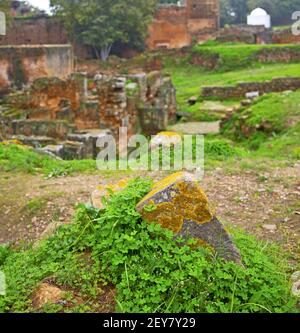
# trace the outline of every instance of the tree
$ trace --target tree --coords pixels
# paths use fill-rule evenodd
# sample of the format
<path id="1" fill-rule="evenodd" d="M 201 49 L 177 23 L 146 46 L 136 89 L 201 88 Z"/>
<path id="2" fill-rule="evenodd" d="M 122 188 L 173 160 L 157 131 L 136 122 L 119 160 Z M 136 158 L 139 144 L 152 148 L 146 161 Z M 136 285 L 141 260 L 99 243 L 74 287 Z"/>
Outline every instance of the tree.
<path id="1" fill-rule="evenodd" d="M 117 42 L 128 43 L 135 45 L 144 41 L 148 30 L 148 26 L 156 7 L 157 0 L 72 0 L 51 0 L 52 11 L 61 18 L 73 39 L 84 43 L 84 44 L 92 47 L 97 57 L 105 61 L 108 57 L 111 51 L 112 46 Z"/>
<path id="2" fill-rule="evenodd" d="M 79 24 L 78 20 L 80 16 L 81 5 L 81 1 L 77 0 L 51 0 L 50 3 L 51 8 L 54 14 L 60 18 L 64 24 L 65 27 L 69 35 L 69 37 L 73 44 L 75 43 L 76 39 L 76 33 L 79 33 Z"/>
<path id="3" fill-rule="evenodd" d="M 239 24 L 247 22 L 246 21 L 248 7 L 247 9 L 247 0 L 221 0 L 220 4 L 221 10 L 221 23 L 222 25 L 229 24 Z"/>

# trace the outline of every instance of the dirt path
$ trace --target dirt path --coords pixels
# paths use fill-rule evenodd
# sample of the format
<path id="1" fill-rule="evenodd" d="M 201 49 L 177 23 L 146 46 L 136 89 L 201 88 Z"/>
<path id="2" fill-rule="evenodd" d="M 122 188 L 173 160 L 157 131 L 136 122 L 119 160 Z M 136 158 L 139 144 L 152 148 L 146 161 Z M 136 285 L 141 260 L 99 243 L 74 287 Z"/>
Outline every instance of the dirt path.
<path id="1" fill-rule="evenodd" d="M 221 169 L 217 169 L 212 172 L 207 172 L 202 184 L 210 199 L 216 207 L 220 220 L 231 223 L 235 226 L 245 229 L 263 239 L 277 242 L 285 248 L 290 250 L 295 259 L 299 255 L 300 225 L 300 164 L 286 168 L 272 170 L 272 172 L 259 175 L 255 172 L 249 171 L 239 174 L 227 174 Z M 84 175 L 46 180 L 39 176 L 6 173 L 0 175 L 0 243 L 35 241 L 39 237 L 54 223 L 71 223 L 76 204 L 88 202 L 91 194 L 100 185 L 114 184 L 125 178 L 134 178 L 136 174 L 96 175 Z M 152 178 L 159 178 L 163 175 L 151 174 Z"/>

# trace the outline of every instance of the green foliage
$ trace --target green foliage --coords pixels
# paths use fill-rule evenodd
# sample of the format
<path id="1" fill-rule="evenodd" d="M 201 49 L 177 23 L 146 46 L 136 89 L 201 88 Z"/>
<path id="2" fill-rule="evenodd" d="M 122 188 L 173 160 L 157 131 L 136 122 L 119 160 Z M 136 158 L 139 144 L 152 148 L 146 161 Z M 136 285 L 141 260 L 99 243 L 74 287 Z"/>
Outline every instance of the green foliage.
<path id="1" fill-rule="evenodd" d="M 71 35 L 74 39 L 82 42 L 86 45 L 91 46 L 99 59 L 106 60 L 110 53 L 112 47 L 116 42 L 129 43 L 134 46 L 139 46 L 144 43 L 146 36 L 149 23 L 155 10 L 156 0 L 102 0 L 101 2 L 97 0 L 74 1 L 64 0 L 51 0 L 51 4 L 56 14 L 62 19 Z"/>
<path id="2" fill-rule="evenodd" d="M 4 145 L 0 143 L 0 171 L 13 171 L 24 172 L 33 174 L 38 173 L 43 173 L 50 178 L 69 175 L 76 172 L 85 172 L 87 171 L 92 172 L 96 170 L 96 162 L 91 160 L 73 161 L 62 161 L 53 159 L 45 155 L 39 154 L 33 151 L 33 149 L 26 147 L 12 144 Z"/>
<path id="3" fill-rule="evenodd" d="M 287 93 L 276 93 L 265 95 L 260 98 L 249 108 L 244 109 L 240 113 L 236 113 L 228 123 L 224 126 L 224 134 L 242 143 L 249 148 L 258 149 L 258 153 L 264 156 L 280 158 L 280 157 L 299 158 L 300 109 L 299 104 L 300 91 Z"/>
<path id="4" fill-rule="evenodd" d="M 31 292 L 39 282 L 50 277 L 56 284 L 73 289 L 80 295 L 85 295 L 95 303 L 101 294 L 101 286 L 108 284 L 116 286 L 117 311 L 124 312 L 226 312 L 295 312 L 295 303 L 289 292 L 290 286 L 287 277 L 287 265 L 281 251 L 273 246 L 259 243 L 253 238 L 236 232 L 235 241 L 241 252 L 245 267 L 239 266 L 231 262 L 225 262 L 206 249 L 193 249 L 195 243 L 192 239 L 186 243 L 179 239 L 175 240 L 171 231 L 165 230 L 158 225 L 145 223 L 135 209 L 137 203 L 151 189 L 151 182 L 146 179 L 137 179 L 129 184 L 124 191 L 111 196 L 107 207 L 100 211 L 84 206 L 78 207 L 74 224 L 60 228 L 52 238 L 46 240 L 37 248 L 13 253 L 0 262 L 0 269 L 6 274 L 7 284 L 7 296 L 0 298 L 0 311 L 21 312 L 33 311 L 30 300 Z M 49 306 L 44 310 L 50 312 L 62 311 L 61 307 Z M 82 311 L 93 311 L 89 302 Z"/>
<path id="5" fill-rule="evenodd" d="M 3 265 L 6 259 L 11 253 L 11 249 L 7 246 L 0 246 L 0 266 Z"/>
<path id="6" fill-rule="evenodd" d="M 237 148 L 231 143 L 223 139 L 206 139 L 205 142 L 205 154 L 206 158 L 213 159 L 226 159 L 232 157 L 236 157 L 240 156 L 241 152 L 241 150 Z"/>
<path id="7" fill-rule="evenodd" d="M 245 82 L 254 81 L 264 81 L 272 79 L 279 76 L 279 73 L 284 73 L 285 76 L 299 76 L 300 64 L 260 64 L 251 68 L 236 68 L 232 71 L 222 71 L 222 70 L 210 72 L 206 71 L 202 68 L 191 65 L 184 61 L 177 61 L 176 57 L 165 57 L 165 71 L 168 73 L 172 73 L 172 79 L 177 91 L 177 100 L 179 111 L 190 112 L 196 117 L 195 119 L 200 121 L 215 120 L 215 118 L 208 118 L 206 114 L 200 111 L 200 103 L 196 103 L 194 106 L 188 106 L 187 100 L 193 96 L 199 96 L 201 87 L 206 86 L 217 86 L 234 85 L 241 81 Z M 247 50 L 246 46 L 237 44 L 232 46 L 235 60 L 238 56 L 240 48 Z M 230 50 L 231 46 L 230 45 L 226 45 L 222 48 Z M 203 46 L 203 48 L 214 49 L 214 46 L 207 46 L 208 47 Z M 252 52 L 257 52 L 256 46 L 254 44 Z M 233 61 L 230 61 L 233 67 L 234 66 Z M 223 46 L 216 46 L 221 49 Z"/>

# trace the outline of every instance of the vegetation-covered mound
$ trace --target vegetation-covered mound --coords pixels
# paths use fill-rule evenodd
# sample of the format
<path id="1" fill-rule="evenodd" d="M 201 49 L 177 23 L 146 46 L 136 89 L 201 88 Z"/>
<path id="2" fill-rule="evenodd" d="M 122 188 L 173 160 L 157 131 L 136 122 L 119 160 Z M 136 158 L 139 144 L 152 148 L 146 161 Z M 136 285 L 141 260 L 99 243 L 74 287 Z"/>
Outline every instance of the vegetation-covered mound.
<path id="1" fill-rule="evenodd" d="M 7 284 L 7 295 L 0 298 L 0 312 L 20 312 L 37 311 L 60 312 L 99 311 L 99 303 L 106 285 L 116 289 L 115 297 L 116 311 L 123 312 L 283 312 L 296 312 L 295 301 L 290 295 L 290 285 L 288 277 L 288 267 L 279 249 L 270 245 L 259 243 L 252 237 L 235 232 L 234 240 L 242 253 L 244 268 L 232 262 L 224 262 L 207 249 L 193 249 L 194 240 L 179 245 L 180 239 L 175 242 L 172 232 L 164 230 L 158 225 L 148 224 L 142 220 L 135 208 L 140 199 L 149 192 L 151 185 L 150 180 L 138 179 L 129 184 L 125 190 L 110 197 L 105 209 L 99 211 L 83 205 L 78 208 L 74 224 L 62 227 L 50 238 L 43 241 L 38 246 L 25 250 L 16 251 L 6 248 L 1 248 L 0 257 L 0 269 L 6 274 Z M 58 304 L 48 304 L 38 310 L 33 307 L 31 296 L 36 287 L 46 279 L 51 279 L 52 283 L 68 291 L 66 301 Z"/>
<path id="2" fill-rule="evenodd" d="M 242 109 L 240 112 L 235 113 L 230 121 L 224 126 L 224 133 L 236 141 L 241 142 L 246 146 L 253 149 L 259 149 L 259 153 L 271 157 L 282 157 L 296 159 L 300 158 L 299 142 L 300 132 L 300 109 L 299 105 L 300 91 L 295 92 L 287 92 L 275 94 L 269 94 L 261 97 L 249 108 Z"/>
<path id="3" fill-rule="evenodd" d="M 193 48 L 191 56 L 192 58 L 201 55 L 205 61 L 205 59 L 213 61 L 215 66 L 211 68 L 220 71 L 229 71 L 246 68 L 247 67 L 261 67 L 264 65 L 259 61 L 259 56 L 267 53 L 268 55 L 274 54 L 274 61 L 271 56 L 267 62 L 271 63 L 282 62 L 284 57 L 279 61 L 276 55 L 281 54 L 287 54 L 289 53 L 297 55 L 294 61 L 289 60 L 289 63 L 298 61 L 300 53 L 300 45 L 277 45 L 273 44 L 267 45 L 253 45 L 237 43 L 221 43 L 214 41 L 210 41 L 201 45 L 197 45 Z"/>

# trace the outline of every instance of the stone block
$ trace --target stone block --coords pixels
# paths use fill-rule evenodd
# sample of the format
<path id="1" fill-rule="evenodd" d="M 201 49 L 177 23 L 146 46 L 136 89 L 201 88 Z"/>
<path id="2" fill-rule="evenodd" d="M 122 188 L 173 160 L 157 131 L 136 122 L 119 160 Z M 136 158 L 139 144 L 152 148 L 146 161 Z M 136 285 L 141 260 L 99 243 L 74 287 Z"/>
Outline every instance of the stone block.
<path id="1" fill-rule="evenodd" d="M 158 223 L 164 228 L 173 231 L 176 237 L 182 237 L 185 239 L 194 238 L 198 240 L 198 245 L 211 248 L 223 259 L 241 264 L 242 260 L 239 251 L 232 241 L 231 237 L 222 224 L 217 218 L 213 207 L 202 189 L 192 174 L 180 172 L 168 177 L 157 183 L 152 190 L 137 206 L 137 211 L 140 213 L 144 220 L 150 223 Z"/>

